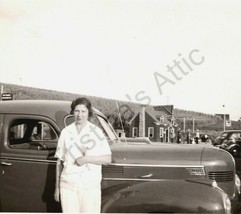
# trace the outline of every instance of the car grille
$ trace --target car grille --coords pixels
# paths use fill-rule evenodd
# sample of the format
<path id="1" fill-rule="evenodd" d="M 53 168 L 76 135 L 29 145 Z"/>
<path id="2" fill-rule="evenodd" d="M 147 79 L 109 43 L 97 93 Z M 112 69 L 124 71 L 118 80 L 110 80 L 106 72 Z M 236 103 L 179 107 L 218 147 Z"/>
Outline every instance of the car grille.
<path id="1" fill-rule="evenodd" d="M 234 179 L 234 175 L 233 171 L 212 171 L 214 172 L 209 172 L 209 179 L 214 180 L 217 182 L 226 182 L 233 181 Z"/>
<path id="2" fill-rule="evenodd" d="M 103 166 L 102 167 L 102 172 L 106 174 L 123 174 L 123 166 L 111 165 L 105 165 Z"/>

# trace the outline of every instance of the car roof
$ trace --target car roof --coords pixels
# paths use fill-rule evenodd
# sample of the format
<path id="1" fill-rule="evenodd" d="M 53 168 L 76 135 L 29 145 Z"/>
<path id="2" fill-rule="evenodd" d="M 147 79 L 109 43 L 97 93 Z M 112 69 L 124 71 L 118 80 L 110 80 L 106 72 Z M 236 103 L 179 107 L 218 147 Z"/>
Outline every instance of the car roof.
<path id="1" fill-rule="evenodd" d="M 222 132 L 223 133 L 228 133 L 237 132 L 241 132 L 241 130 L 227 130 Z"/>
<path id="2" fill-rule="evenodd" d="M 46 100 L 15 100 L 11 101 L 4 101 L 0 102 L 0 113 L 12 113 L 31 114 L 39 114 L 44 113 L 45 115 L 60 110 L 64 110 L 70 112 L 70 101 Z"/>
<path id="3" fill-rule="evenodd" d="M 58 125 L 64 126 L 63 125 L 63 118 L 71 113 L 70 112 L 71 101 L 57 100 L 14 100 L 12 101 L 4 101 L 0 102 L 0 114 L 13 114 L 40 115 L 51 118 L 52 119 L 61 124 Z M 95 108 L 93 108 L 95 114 L 97 114 L 105 118 L 104 114 L 103 114 L 98 110 Z"/>
<path id="4" fill-rule="evenodd" d="M 11 101 L 4 101 L 0 102 L 0 113 L 22 113 L 33 114 L 37 112 L 37 113 L 44 112 L 46 113 L 46 109 L 48 109 L 47 113 L 48 112 L 54 111 L 55 112 L 59 109 L 64 110 L 70 113 L 70 109 L 71 101 L 61 100 L 15 100 Z M 103 114 L 97 109 L 93 107 L 94 112 L 103 116 Z"/>

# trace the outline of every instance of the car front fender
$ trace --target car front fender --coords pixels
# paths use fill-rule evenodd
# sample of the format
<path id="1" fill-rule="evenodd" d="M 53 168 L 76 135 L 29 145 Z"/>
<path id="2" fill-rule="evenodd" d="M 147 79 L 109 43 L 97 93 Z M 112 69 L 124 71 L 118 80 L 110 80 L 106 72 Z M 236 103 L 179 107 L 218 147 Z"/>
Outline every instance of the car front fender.
<path id="1" fill-rule="evenodd" d="M 225 207 L 225 202 L 228 196 L 221 190 L 208 185 L 204 185 L 204 184 L 181 180 L 161 180 L 163 181 L 143 182 L 126 182 L 112 186 L 106 189 L 102 190 L 102 212 L 107 213 L 135 213 L 140 212 L 151 213 L 155 212 L 156 213 L 228 213 Z"/>

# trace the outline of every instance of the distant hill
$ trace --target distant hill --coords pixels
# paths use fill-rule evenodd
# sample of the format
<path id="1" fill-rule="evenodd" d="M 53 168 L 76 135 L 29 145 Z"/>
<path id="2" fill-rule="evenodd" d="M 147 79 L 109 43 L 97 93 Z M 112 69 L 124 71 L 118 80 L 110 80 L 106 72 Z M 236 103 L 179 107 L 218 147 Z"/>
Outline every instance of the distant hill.
<path id="1" fill-rule="evenodd" d="M 92 105 L 96 107 L 106 115 L 113 114 L 111 113 L 117 112 L 117 107 L 116 102 L 118 102 L 118 106 L 125 105 L 131 106 L 129 107 L 134 110 L 139 109 L 139 104 L 117 100 L 104 98 L 103 97 L 89 96 L 81 94 L 77 94 L 71 93 L 61 92 L 53 90 L 49 90 L 37 88 L 18 85 L 12 84 L 0 83 L 0 87 L 2 84 L 4 88 L 4 93 L 12 93 L 15 100 L 64 100 L 71 101 L 76 98 L 81 96 L 82 97 L 88 97 L 88 98 L 92 103 Z"/>
<path id="2" fill-rule="evenodd" d="M 4 92 L 11 93 L 13 94 L 15 100 L 43 99 L 52 100 L 67 100 L 71 101 L 76 98 L 80 96 L 89 98 L 93 105 L 103 112 L 107 116 L 112 114 L 116 114 L 118 112 L 117 107 L 117 102 L 119 107 L 125 105 L 129 107 L 133 112 L 137 113 L 140 108 L 140 104 L 131 102 L 127 102 L 118 100 L 103 98 L 104 97 L 87 96 L 82 94 L 78 94 L 62 92 L 37 88 L 11 84 L 0 83 L 4 88 Z M 179 124 L 181 128 L 184 128 L 184 117 L 185 119 L 185 129 L 193 129 L 193 128 L 201 130 L 203 132 L 208 133 L 212 132 L 215 136 L 223 130 L 223 120 L 219 117 L 214 115 L 197 112 L 193 111 L 178 109 L 174 108 L 174 114 L 173 114 L 176 119 L 177 124 Z M 229 129 L 241 129 L 241 122 L 232 121 L 232 127 Z"/>

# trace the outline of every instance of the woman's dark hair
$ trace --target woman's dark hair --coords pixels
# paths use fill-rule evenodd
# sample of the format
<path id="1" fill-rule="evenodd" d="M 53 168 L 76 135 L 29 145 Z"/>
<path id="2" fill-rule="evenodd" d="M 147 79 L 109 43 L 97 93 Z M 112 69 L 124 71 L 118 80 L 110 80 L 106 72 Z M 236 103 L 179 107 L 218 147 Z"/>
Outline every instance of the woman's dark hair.
<path id="1" fill-rule="evenodd" d="M 86 98 L 78 98 L 74 100 L 73 100 L 71 104 L 71 109 L 70 114 L 73 114 L 76 106 L 79 105 L 85 105 L 88 110 L 89 116 L 90 118 L 93 114 L 93 110 L 91 104 L 91 102 Z"/>

